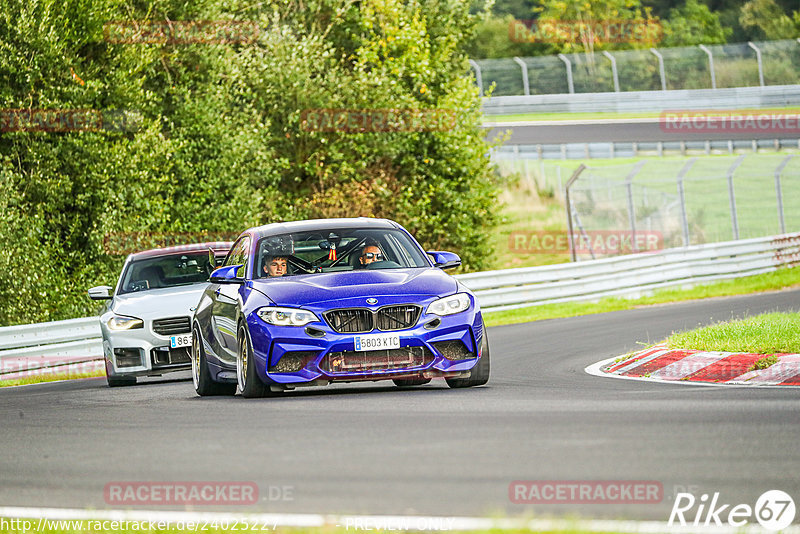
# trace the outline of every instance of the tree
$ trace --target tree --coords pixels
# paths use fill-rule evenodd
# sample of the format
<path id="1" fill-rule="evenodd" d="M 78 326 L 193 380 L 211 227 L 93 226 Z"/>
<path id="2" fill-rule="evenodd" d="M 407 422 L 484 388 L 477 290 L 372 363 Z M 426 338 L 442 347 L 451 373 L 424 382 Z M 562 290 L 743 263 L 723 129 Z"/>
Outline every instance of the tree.
<path id="1" fill-rule="evenodd" d="M 721 44 L 726 42 L 728 37 L 732 34 L 732 29 L 723 27 L 717 14 L 710 11 L 707 5 L 696 0 L 687 0 L 683 6 L 670 10 L 669 18 L 664 23 L 664 39 L 661 45 L 670 47 L 675 46 L 689 46 L 703 44 Z"/>
<path id="2" fill-rule="evenodd" d="M 741 9 L 739 21 L 743 28 L 760 30 L 763 39 L 774 40 L 800 38 L 800 10 L 794 11 L 792 17 L 788 16 L 774 0 L 749 0 Z"/>

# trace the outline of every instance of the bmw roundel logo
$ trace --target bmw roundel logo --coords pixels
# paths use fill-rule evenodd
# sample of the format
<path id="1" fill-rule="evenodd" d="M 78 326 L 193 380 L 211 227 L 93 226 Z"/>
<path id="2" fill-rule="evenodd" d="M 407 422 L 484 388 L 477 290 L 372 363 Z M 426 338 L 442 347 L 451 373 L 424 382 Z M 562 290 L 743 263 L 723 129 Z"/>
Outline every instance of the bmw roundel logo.
<path id="1" fill-rule="evenodd" d="M 373 305 L 377 304 L 378 300 L 378 299 L 371 297 L 366 299 L 367 304 L 372 305 Z"/>

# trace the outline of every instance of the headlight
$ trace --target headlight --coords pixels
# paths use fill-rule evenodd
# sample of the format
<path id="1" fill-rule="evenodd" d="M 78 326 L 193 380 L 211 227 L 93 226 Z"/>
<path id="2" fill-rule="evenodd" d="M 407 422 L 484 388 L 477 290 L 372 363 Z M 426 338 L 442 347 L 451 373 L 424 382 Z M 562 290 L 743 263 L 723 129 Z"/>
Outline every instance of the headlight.
<path id="1" fill-rule="evenodd" d="M 461 312 L 469 309 L 471 302 L 470 297 L 465 293 L 458 293 L 453 295 L 436 300 L 428 306 L 427 313 L 443 316 L 449 315 Z"/>
<path id="2" fill-rule="evenodd" d="M 127 330 L 143 328 L 143 320 L 133 317 L 120 316 L 114 315 L 107 322 L 108 327 L 113 330 Z"/>
<path id="3" fill-rule="evenodd" d="M 305 310 L 292 308 L 270 307 L 262 307 L 257 312 L 258 316 L 267 323 L 278 326 L 303 326 L 311 322 L 319 320 L 317 316 L 312 312 Z"/>

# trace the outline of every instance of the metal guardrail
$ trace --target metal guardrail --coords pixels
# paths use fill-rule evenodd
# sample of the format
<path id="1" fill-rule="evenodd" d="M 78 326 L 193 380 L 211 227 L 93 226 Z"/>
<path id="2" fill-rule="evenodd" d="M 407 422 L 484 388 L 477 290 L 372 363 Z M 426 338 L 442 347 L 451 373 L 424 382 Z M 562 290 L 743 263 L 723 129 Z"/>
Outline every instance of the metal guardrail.
<path id="1" fill-rule="evenodd" d="M 800 233 L 670 249 L 655 253 L 646 253 L 574 263 L 464 274 L 457 277 L 464 285 L 473 290 L 484 310 L 495 311 L 552 303 L 595 299 L 607 296 L 621 296 L 634 297 L 646 292 L 665 287 L 689 285 L 711 281 L 754 275 L 773 271 L 781 266 L 800 264 Z"/>
<path id="2" fill-rule="evenodd" d="M 782 266 L 800 265 L 800 233 L 782 235 L 664 250 L 657 253 L 647 253 L 573 263 L 463 274 L 455 277 L 475 293 L 484 311 L 495 311 L 550 303 L 596 299 L 605 296 L 635 296 L 658 288 L 698 283 L 770 272 Z M 0 364 L 6 359 L 26 359 L 30 362 L 38 358 L 47 366 L 52 366 L 54 359 L 62 358 L 64 364 L 103 358 L 98 317 L 62 321 L 0 328 Z"/>
<path id="3" fill-rule="evenodd" d="M 800 105 L 800 85 L 775 85 L 773 86 L 712 89 L 689 89 L 685 90 L 575 93 L 510 96 L 494 96 L 483 100 L 482 108 L 485 116 L 528 113 L 631 112 L 659 112 L 681 110 L 766 109 Z"/>
<path id="4" fill-rule="evenodd" d="M 102 359 L 103 353 L 99 317 L 83 318 L 26 325 L 20 325 L 0 328 L 0 378 L 4 374 L 10 374 Z"/>

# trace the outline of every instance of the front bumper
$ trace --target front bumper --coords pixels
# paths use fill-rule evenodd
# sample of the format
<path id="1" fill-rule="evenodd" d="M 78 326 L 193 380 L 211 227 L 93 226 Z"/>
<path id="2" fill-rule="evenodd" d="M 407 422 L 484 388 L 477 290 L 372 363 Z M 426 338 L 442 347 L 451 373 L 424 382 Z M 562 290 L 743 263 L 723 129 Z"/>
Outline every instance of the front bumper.
<path id="1" fill-rule="evenodd" d="M 149 321 L 145 321 L 145 327 L 140 329 L 119 331 L 111 330 L 103 323 L 103 350 L 107 375 L 112 377 L 125 376 L 150 376 L 191 369 L 191 347 L 186 347 L 175 349 L 170 349 L 170 336 L 162 336 L 151 331 Z"/>
<path id="2" fill-rule="evenodd" d="M 267 384 L 286 387 L 323 383 L 404 378 L 465 377 L 478 361 L 483 333 L 481 312 L 473 305 L 470 309 L 460 313 L 443 317 L 422 313 L 414 327 L 401 330 L 369 333 L 395 334 L 400 337 L 400 349 L 373 351 L 355 351 L 355 337 L 362 334 L 338 334 L 325 320 L 310 323 L 304 327 L 280 327 L 267 324 L 254 313 L 247 317 L 257 375 Z"/>

